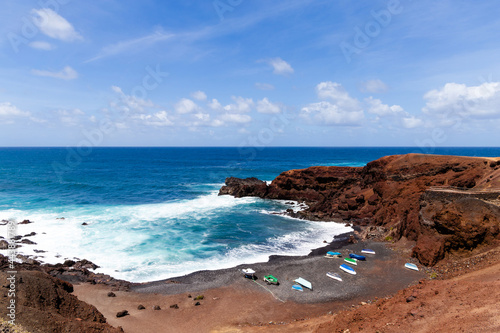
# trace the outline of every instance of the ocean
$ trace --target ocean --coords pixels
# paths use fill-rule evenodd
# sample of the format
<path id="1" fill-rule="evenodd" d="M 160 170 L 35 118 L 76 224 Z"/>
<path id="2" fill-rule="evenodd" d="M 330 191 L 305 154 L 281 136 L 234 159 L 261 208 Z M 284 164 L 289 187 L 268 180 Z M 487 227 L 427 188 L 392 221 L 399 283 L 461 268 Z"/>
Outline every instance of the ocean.
<path id="1" fill-rule="evenodd" d="M 49 263 L 62 262 L 66 259 L 88 259 L 101 267 L 96 271 L 134 282 L 144 282 L 179 276 L 200 270 L 209 270 L 232 267 L 239 264 L 266 261 L 270 255 L 305 255 L 335 236 L 352 230 L 343 224 L 305 221 L 274 214 L 290 208 L 300 209 L 297 203 L 249 198 L 237 198 L 216 195 L 227 177 L 256 177 L 270 182 L 283 171 L 316 165 L 361 166 L 382 156 L 415 152 L 429 152 L 414 148 L 229 148 L 96 148 L 84 150 L 76 148 L 0 148 L 0 220 L 22 221 L 28 219 L 35 223 L 18 225 L 18 234 L 24 235 L 34 231 L 36 235 L 28 238 L 37 243 L 20 247 L 18 253 L 36 256 L 39 260 Z M 431 153 L 470 156 L 500 156 L 500 148 L 434 148 Z M 0 235 L 6 237 L 6 226 L 0 228 Z"/>

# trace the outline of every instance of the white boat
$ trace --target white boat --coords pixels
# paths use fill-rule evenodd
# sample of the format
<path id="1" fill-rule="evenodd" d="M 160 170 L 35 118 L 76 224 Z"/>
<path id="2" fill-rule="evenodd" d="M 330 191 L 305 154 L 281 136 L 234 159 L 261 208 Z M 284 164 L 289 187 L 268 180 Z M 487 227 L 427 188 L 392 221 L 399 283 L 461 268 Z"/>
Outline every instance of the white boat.
<path id="1" fill-rule="evenodd" d="M 411 269 L 412 270 L 419 271 L 418 267 L 416 267 L 418 266 L 412 263 L 406 263 L 405 266 L 405 268 Z"/>
<path id="2" fill-rule="evenodd" d="M 308 281 L 300 277 L 296 279 L 293 281 L 311 290 L 313 289 L 312 286 L 311 282 Z"/>
<path id="3" fill-rule="evenodd" d="M 363 249 L 362 248 L 361 253 L 370 254 L 375 254 L 375 251 L 370 249 Z"/>
<path id="4" fill-rule="evenodd" d="M 245 268 L 247 269 L 242 269 L 242 271 L 245 277 L 250 278 L 254 278 L 255 271 L 254 270 L 250 268 Z"/>
<path id="5" fill-rule="evenodd" d="M 338 273 L 328 272 L 327 271 L 326 275 L 331 278 L 339 281 L 343 281 L 342 280 L 341 276 Z"/>

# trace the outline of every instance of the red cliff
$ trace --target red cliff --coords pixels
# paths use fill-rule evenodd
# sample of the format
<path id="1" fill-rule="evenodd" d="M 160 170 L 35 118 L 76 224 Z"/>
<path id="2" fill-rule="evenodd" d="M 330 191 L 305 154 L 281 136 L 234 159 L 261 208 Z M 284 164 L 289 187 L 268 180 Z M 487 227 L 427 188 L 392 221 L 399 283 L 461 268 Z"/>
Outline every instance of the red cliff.
<path id="1" fill-rule="evenodd" d="M 312 220 L 346 220 L 358 225 L 374 227 L 383 231 L 383 238 L 398 240 L 403 237 L 416 242 L 413 253 L 423 264 L 432 265 L 444 257 L 447 252 L 466 249 L 470 250 L 480 245 L 498 240 L 500 236 L 500 211 L 499 206 L 500 184 L 500 158 L 463 157 L 414 154 L 388 156 L 369 163 L 364 167 L 311 167 L 306 169 L 286 171 L 279 175 L 269 186 L 263 187 L 261 182 L 256 189 L 249 188 L 248 181 L 243 191 L 233 189 L 240 187 L 233 177 L 228 185 L 221 189 L 221 194 L 234 192 L 272 199 L 282 199 L 303 201 L 310 205 L 308 209 L 299 213 L 300 217 Z"/>

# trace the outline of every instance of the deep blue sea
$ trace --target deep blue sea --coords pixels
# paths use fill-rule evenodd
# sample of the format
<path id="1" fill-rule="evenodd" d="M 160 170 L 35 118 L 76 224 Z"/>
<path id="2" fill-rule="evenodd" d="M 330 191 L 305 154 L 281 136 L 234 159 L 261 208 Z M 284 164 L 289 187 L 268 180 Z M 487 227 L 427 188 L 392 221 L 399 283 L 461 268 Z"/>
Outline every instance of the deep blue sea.
<path id="1" fill-rule="evenodd" d="M 302 255 L 330 240 L 336 235 L 351 230 L 342 224 L 301 221 L 270 213 L 283 211 L 292 206 L 284 202 L 249 198 L 238 199 L 217 194 L 226 177 L 256 177 L 270 182 L 283 171 L 317 165 L 360 166 L 385 155 L 421 152 L 418 148 L 191 148 L 94 148 L 90 150 L 79 150 L 75 148 L 0 148 L 0 219 L 21 221 L 27 218 L 36 223 L 18 226 L 18 233 L 22 235 L 34 231 L 38 234 L 31 238 L 37 245 L 24 245 L 19 252 L 35 255 L 34 249 L 48 251 L 37 255 L 45 262 L 60 262 L 67 258 L 87 258 L 102 267 L 98 271 L 134 282 L 149 281 L 183 275 L 197 270 L 227 268 L 238 264 L 265 261 L 273 254 L 290 255 Z M 500 148 L 435 148 L 431 153 L 472 156 L 500 156 Z M 5 238 L 6 227 L 0 231 Z"/>

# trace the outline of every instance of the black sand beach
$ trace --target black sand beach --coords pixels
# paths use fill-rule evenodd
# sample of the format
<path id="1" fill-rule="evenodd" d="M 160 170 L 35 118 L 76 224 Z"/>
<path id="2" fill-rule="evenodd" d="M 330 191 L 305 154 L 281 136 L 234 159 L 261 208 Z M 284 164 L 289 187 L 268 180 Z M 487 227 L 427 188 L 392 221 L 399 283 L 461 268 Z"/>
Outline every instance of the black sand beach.
<path id="1" fill-rule="evenodd" d="M 325 258 L 321 253 L 336 247 L 335 242 L 328 247 L 315 250 L 315 255 L 296 257 L 271 257 L 268 262 L 243 265 L 228 269 L 209 271 L 200 271 L 181 277 L 131 286 L 132 291 L 143 293 L 156 293 L 168 295 L 179 294 L 190 292 L 201 292 L 208 289 L 218 288 L 235 284 L 242 287 L 271 292 L 278 300 L 302 303 L 312 303 L 336 301 L 361 298 L 367 299 L 384 296 L 403 288 L 426 276 L 423 271 L 415 272 L 404 268 L 405 261 L 396 253 L 387 247 L 387 243 L 367 242 L 347 245 L 337 250 L 342 253 L 342 258 Z M 363 248 L 369 248 L 375 251 L 375 255 L 366 255 L 366 261 L 360 261 L 354 268 L 357 274 L 351 275 L 341 271 L 338 267 L 344 263 L 343 258 L 348 257 L 349 253 L 360 253 Z M 292 289 L 293 280 L 301 277 L 313 283 L 313 290 L 305 289 L 301 292 Z M 256 282 L 244 277 L 240 269 L 244 268 L 251 268 L 256 271 Z M 268 285 L 262 280 L 263 276 L 271 274 L 278 278 L 280 286 Z M 342 282 L 334 280 L 326 276 L 326 272 L 338 272 L 342 278 Z"/>

